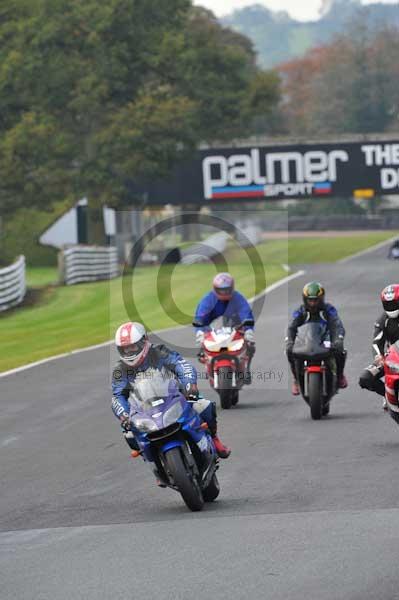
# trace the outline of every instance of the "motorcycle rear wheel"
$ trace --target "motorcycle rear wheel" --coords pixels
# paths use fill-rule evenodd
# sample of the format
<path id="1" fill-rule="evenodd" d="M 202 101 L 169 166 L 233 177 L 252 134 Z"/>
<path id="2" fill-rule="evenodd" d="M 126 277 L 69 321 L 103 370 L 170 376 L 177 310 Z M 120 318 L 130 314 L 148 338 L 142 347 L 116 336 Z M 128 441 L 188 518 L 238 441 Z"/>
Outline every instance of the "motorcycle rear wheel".
<path id="1" fill-rule="evenodd" d="M 189 472 L 184 462 L 180 448 L 176 447 L 169 450 L 165 456 L 167 467 L 171 474 L 174 482 L 178 489 L 187 507 L 192 511 L 198 511 L 202 510 L 204 503 L 202 492 L 198 483 Z"/>
<path id="2" fill-rule="evenodd" d="M 322 383 L 320 373 L 308 373 L 308 386 L 309 404 L 310 406 L 311 416 L 313 420 L 320 420 L 322 416 L 323 410 Z"/>
<path id="3" fill-rule="evenodd" d="M 239 391 L 237 390 L 232 390 L 232 399 L 231 401 L 233 406 L 237 405 L 239 400 Z"/>

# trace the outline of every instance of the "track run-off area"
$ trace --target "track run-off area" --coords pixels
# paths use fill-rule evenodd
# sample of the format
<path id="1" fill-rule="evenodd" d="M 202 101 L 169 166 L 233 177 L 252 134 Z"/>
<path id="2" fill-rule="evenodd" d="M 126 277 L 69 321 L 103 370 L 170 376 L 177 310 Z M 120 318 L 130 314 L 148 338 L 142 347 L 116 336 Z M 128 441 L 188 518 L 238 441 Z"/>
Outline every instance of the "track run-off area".
<path id="1" fill-rule="evenodd" d="M 110 407 L 110 377 L 114 354 L 109 346 L 69 356 L 0 378 L 1 413 L 0 428 L 1 474 L 0 517 L 0 597 L 6 600 L 118 600 L 141 596 L 160 600 L 209 598 L 215 599 L 326 600 L 390 600 L 397 597 L 397 555 L 399 544 L 399 508 L 397 473 L 399 453 L 399 428 L 381 408 L 381 398 L 357 387 L 359 373 L 370 361 L 373 323 L 382 310 L 378 294 L 384 286 L 399 279 L 398 263 L 386 259 L 387 245 L 339 264 L 303 266 L 305 273 L 268 293 L 256 326 L 257 350 L 253 365 L 255 383 L 243 391 L 237 408 L 219 413 L 220 437 L 233 449 L 230 459 L 220 462 L 221 495 L 200 513 L 189 513 L 177 492 L 157 488 L 151 470 L 140 460 L 132 460 Z M 290 396 L 290 376 L 283 350 L 285 329 L 291 310 L 300 303 L 302 286 L 312 278 L 324 282 L 328 300 L 337 306 L 346 328 L 348 390 L 341 391 L 332 401 L 330 417 L 313 423 L 303 399 Z M 182 348 L 192 346 L 193 334 L 189 327 L 164 333 L 163 339 Z M 206 397 L 216 398 L 203 379 L 199 387 Z"/>

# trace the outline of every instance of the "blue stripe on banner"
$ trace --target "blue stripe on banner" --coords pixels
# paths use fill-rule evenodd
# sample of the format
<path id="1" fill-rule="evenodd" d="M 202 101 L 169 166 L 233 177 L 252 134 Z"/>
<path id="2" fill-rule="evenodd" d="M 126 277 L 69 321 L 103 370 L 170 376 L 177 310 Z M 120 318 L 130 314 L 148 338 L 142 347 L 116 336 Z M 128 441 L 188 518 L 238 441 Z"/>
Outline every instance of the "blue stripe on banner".
<path id="1" fill-rule="evenodd" d="M 217 187 L 213 187 L 212 190 L 213 193 L 222 193 L 235 192 L 256 191 L 263 191 L 264 187 L 265 186 L 253 185 L 251 186 L 237 186 Z"/>
<path id="2" fill-rule="evenodd" d="M 331 187 L 331 183 L 329 182 L 326 182 L 322 183 L 315 183 L 314 185 L 315 189 L 330 189 Z"/>

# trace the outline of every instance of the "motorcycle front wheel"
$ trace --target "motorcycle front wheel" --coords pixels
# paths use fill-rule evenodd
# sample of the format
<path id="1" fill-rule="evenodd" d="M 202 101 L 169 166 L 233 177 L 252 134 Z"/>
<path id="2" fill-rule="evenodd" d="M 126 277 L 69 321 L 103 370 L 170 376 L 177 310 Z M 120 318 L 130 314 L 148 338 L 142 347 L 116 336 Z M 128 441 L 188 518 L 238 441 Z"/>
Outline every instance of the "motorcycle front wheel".
<path id="1" fill-rule="evenodd" d="M 220 399 L 222 409 L 230 409 L 233 403 L 233 399 L 235 390 L 232 389 L 232 372 L 231 368 L 227 367 L 221 367 L 218 371 L 218 376 L 219 386 L 218 392 Z"/>
<path id="2" fill-rule="evenodd" d="M 183 459 L 181 450 L 178 446 L 171 449 L 166 453 L 165 458 L 167 464 L 167 468 L 185 503 L 191 511 L 199 511 L 203 508 L 204 500 L 199 484 L 187 468 Z"/>
<path id="3" fill-rule="evenodd" d="M 215 500 L 218 496 L 220 492 L 220 488 L 218 480 L 216 474 L 212 477 L 212 479 L 208 487 L 203 490 L 203 497 L 206 503 L 207 502 L 211 502 Z"/>
<path id="4" fill-rule="evenodd" d="M 321 377 L 319 373 L 308 373 L 308 390 L 309 402 L 312 420 L 320 420 L 322 416 L 323 410 L 322 383 Z"/>

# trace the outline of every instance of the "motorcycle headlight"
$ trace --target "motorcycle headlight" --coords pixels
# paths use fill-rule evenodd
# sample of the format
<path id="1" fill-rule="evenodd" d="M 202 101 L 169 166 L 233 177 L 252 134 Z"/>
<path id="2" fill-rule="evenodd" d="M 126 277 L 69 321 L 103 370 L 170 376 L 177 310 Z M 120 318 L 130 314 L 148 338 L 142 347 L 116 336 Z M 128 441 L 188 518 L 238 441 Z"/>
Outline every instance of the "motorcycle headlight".
<path id="1" fill-rule="evenodd" d="M 212 351 L 218 350 L 220 345 L 219 342 L 216 342 L 212 340 L 205 340 L 204 342 L 204 346 L 207 350 Z"/>
<path id="2" fill-rule="evenodd" d="M 239 350 L 243 347 L 244 343 L 244 339 L 240 339 L 233 341 L 228 347 L 229 351 L 233 351 L 235 352 Z"/>
<path id="3" fill-rule="evenodd" d="M 181 402 L 177 402 L 173 405 L 164 413 L 163 420 L 164 427 L 168 427 L 168 426 L 173 424 L 174 423 L 179 419 L 183 412 L 183 408 Z"/>
<path id="4" fill-rule="evenodd" d="M 148 432 L 157 430 L 158 428 L 156 424 L 152 419 L 139 417 L 133 417 L 133 419 L 132 419 L 134 427 L 140 431 L 144 432 Z"/>
<path id="5" fill-rule="evenodd" d="M 384 362 L 389 369 L 391 371 L 394 373 L 399 373 L 399 364 L 389 361 Z"/>

